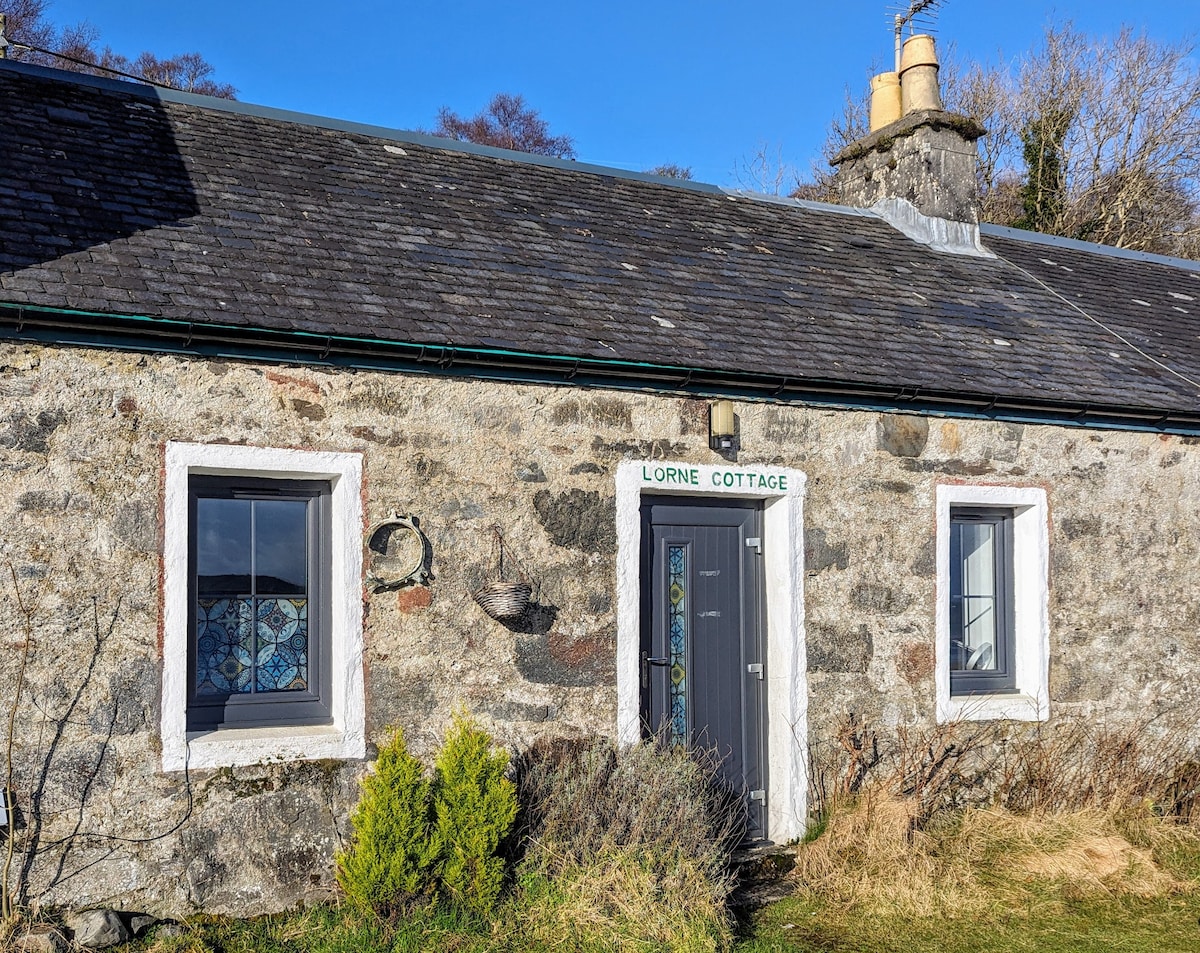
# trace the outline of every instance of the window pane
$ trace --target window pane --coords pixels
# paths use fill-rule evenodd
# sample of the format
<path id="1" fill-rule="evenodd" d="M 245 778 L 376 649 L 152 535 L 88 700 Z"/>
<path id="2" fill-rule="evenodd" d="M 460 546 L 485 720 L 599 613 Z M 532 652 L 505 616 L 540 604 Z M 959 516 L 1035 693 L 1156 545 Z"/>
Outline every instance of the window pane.
<path id="1" fill-rule="evenodd" d="M 952 524 L 951 539 L 951 666 L 952 670 L 997 671 L 999 662 L 996 642 L 997 604 L 996 547 L 996 527 L 993 523 L 960 521 Z"/>
<path id="2" fill-rule="evenodd" d="M 244 595 L 250 593 L 251 557 L 251 500 L 199 498 L 197 502 L 197 589 L 199 594 L 213 594 Z"/>
<path id="3" fill-rule="evenodd" d="M 303 598 L 295 599 L 276 598 L 260 600 L 257 613 L 256 672 L 256 691 L 294 691 L 308 689 L 308 600 Z"/>
<path id="4" fill-rule="evenodd" d="M 196 696 L 246 693 L 251 692 L 252 600 L 248 598 L 234 598 L 212 599 L 200 598 L 197 602 L 196 630 L 197 634 Z"/>
<path id="5" fill-rule="evenodd" d="M 272 594 L 304 594 L 307 590 L 307 514 L 308 502 L 303 500 L 256 500 L 254 504 L 254 565 L 256 592 L 261 595 Z"/>
<path id="6" fill-rule="evenodd" d="M 309 690 L 310 684 L 309 645 L 309 499 L 256 499 L 248 495 L 235 498 L 217 496 L 196 498 L 196 661 L 194 687 L 196 696 L 222 696 Z"/>

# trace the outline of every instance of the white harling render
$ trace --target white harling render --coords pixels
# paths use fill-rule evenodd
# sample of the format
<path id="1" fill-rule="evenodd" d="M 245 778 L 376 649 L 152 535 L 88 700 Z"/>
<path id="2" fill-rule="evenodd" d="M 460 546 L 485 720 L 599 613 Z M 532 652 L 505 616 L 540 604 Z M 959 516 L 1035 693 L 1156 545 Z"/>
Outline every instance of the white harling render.
<path id="1" fill-rule="evenodd" d="M 172 442 L 166 448 L 165 492 L 162 723 L 162 767 L 164 771 L 254 764 L 277 760 L 362 758 L 365 754 L 362 617 L 362 460 L 359 454 Z M 193 474 L 317 480 L 330 482 L 332 515 L 330 664 L 333 724 L 326 726 L 237 728 L 203 732 L 186 731 L 187 669 L 189 626 L 188 581 L 188 479 Z"/>
<path id="2" fill-rule="evenodd" d="M 939 485 L 936 494 L 937 558 L 936 662 L 935 678 L 937 721 L 1006 719 L 1041 722 L 1049 718 L 1048 516 L 1046 491 L 1035 487 L 963 485 Z M 950 692 L 950 571 L 949 548 L 951 507 L 956 505 L 996 507 L 1013 511 L 1013 636 L 1015 640 L 1015 692 L 954 696 Z"/>
<path id="3" fill-rule="evenodd" d="M 763 500 L 763 534 L 764 584 L 767 607 L 766 666 L 768 782 L 767 837 L 780 842 L 803 836 L 807 809 L 807 693 L 803 590 L 803 505 L 807 478 L 802 471 L 775 467 L 741 467 L 657 461 L 625 461 L 619 466 L 616 479 L 618 614 L 617 654 L 618 734 L 621 743 L 632 744 L 640 740 L 640 682 L 639 675 L 641 502 L 643 494 L 718 496 Z"/>

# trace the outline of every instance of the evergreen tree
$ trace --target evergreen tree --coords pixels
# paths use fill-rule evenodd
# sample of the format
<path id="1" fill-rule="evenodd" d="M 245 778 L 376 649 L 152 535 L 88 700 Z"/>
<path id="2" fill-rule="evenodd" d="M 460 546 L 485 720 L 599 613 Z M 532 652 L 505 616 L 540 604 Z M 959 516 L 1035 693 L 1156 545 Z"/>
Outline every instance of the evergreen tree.
<path id="1" fill-rule="evenodd" d="M 351 848 L 337 857 L 336 879 L 349 899 L 357 905 L 385 915 L 404 908 L 432 895 L 436 852 L 431 835 L 431 784 L 420 761 L 408 752 L 402 732 L 398 728 L 380 749 L 374 772 L 363 780 L 361 798 L 351 818 L 354 831 Z"/>
<path id="2" fill-rule="evenodd" d="M 435 819 L 434 839 L 440 858 L 439 870 L 441 882 L 451 900 L 468 910 L 486 914 L 494 906 L 503 884 L 505 862 L 497 854 L 500 844 L 510 831 L 518 810 L 515 786 L 505 775 L 509 759 L 503 751 L 494 750 L 491 737 L 460 712 L 456 714 L 450 731 L 436 760 Z"/>

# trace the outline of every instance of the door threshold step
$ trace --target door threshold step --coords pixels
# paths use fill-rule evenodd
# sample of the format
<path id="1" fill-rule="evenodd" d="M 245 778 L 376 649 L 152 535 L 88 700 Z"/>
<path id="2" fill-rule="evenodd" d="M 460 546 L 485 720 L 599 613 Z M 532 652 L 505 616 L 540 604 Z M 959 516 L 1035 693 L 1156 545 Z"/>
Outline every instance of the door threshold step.
<path id="1" fill-rule="evenodd" d="M 735 850 L 731 858 L 731 868 L 735 876 L 735 885 L 728 902 L 731 908 L 744 910 L 757 908 L 791 895 L 796 888 L 789 876 L 795 865 L 796 855 L 796 846 L 784 847 L 767 842 L 758 842 L 745 845 Z"/>

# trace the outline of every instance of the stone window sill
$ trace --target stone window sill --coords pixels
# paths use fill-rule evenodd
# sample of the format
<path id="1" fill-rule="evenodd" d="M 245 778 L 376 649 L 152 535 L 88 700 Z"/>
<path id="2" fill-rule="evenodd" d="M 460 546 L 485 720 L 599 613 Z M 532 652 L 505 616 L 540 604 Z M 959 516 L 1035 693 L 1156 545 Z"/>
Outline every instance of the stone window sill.
<path id="1" fill-rule="evenodd" d="M 187 753 L 187 768 L 194 769 L 243 766 L 277 761 L 318 760 L 328 759 L 345 760 L 362 759 L 365 755 L 365 739 L 361 733 L 351 733 L 333 726 L 291 727 L 287 726 L 228 729 L 188 733 L 186 737 Z M 164 758 L 164 770 L 184 770 L 185 764 L 167 764 Z"/>
<path id="2" fill-rule="evenodd" d="M 1010 693 L 980 694 L 964 696 L 951 696 L 948 700 L 942 721 L 981 721 L 1004 720 L 1034 722 L 1048 720 L 1048 704 L 1027 693 Z"/>

